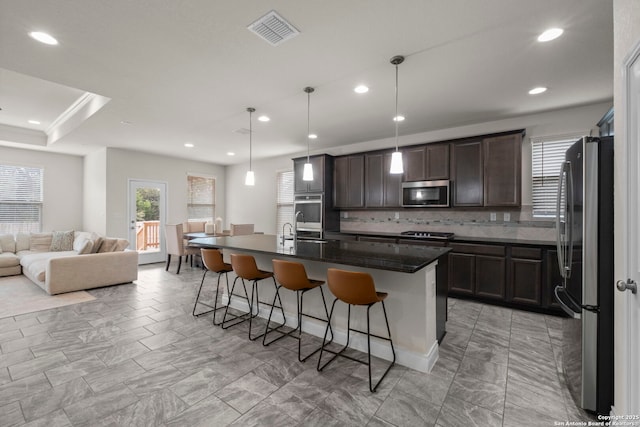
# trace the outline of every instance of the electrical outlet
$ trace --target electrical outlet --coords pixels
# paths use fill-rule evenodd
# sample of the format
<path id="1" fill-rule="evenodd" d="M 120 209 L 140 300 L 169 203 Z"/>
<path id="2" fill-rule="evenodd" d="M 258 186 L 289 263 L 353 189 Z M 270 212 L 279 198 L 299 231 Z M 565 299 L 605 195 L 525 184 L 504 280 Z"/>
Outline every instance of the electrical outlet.
<path id="1" fill-rule="evenodd" d="M 506 212 L 505 212 L 503 216 L 504 223 L 505 222 L 510 222 L 510 213 Z"/>
<path id="2" fill-rule="evenodd" d="M 344 219 L 348 219 L 349 215 L 348 217 L 348 211 L 344 211 L 342 214 L 344 215 L 342 216 Z"/>
<path id="3" fill-rule="evenodd" d="M 397 220 L 401 218 L 400 217 L 399 212 L 395 212 L 394 218 Z"/>
<path id="4" fill-rule="evenodd" d="M 496 221 L 497 217 L 497 214 L 495 212 L 491 212 L 490 215 L 490 221 Z"/>

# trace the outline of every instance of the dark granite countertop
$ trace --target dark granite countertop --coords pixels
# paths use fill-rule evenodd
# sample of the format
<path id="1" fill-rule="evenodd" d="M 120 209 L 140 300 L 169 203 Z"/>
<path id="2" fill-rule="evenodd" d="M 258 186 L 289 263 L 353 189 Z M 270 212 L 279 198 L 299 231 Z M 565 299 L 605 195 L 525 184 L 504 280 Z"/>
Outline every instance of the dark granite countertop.
<path id="1" fill-rule="evenodd" d="M 454 237 L 450 242 L 463 243 L 484 243 L 505 244 L 520 245 L 543 246 L 556 246 L 556 241 L 507 238 L 477 237 L 456 235 Z M 330 232 L 330 234 L 338 234 L 358 236 L 359 235 L 365 236 L 402 239 L 424 241 L 426 246 L 430 240 L 424 238 L 402 235 L 398 233 L 386 232 L 351 231 L 345 231 L 343 232 Z"/>
<path id="2" fill-rule="evenodd" d="M 198 247 L 211 247 L 274 254 L 309 260 L 348 265 L 369 268 L 407 273 L 415 273 L 449 252 L 450 248 L 367 242 L 328 240 L 323 242 L 299 240 L 295 243 L 288 240 L 284 247 L 277 235 L 254 234 L 250 235 L 227 237 L 209 237 L 190 240 L 188 245 Z"/>

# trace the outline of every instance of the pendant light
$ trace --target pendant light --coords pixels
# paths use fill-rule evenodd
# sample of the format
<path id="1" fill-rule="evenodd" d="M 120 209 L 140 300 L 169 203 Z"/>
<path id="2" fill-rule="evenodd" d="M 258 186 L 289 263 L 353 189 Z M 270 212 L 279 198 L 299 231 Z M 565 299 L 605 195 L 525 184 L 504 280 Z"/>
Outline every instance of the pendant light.
<path id="1" fill-rule="evenodd" d="M 245 111 L 249 112 L 249 134 L 250 152 L 250 156 L 249 160 L 250 162 L 249 169 L 246 174 L 245 183 L 246 186 L 255 186 L 255 177 L 254 173 L 252 169 L 252 113 L 255 112 L 255 108 L 250 107 Z"/>
<path id="2" fill-rule="evenodd" d="M 309 149 L 310 143 L 309 141 L 310 137 L 310 94 L 314 92 L 314 88 L 310 87 L 305 87 L 303 92 L 307 93 L 308 103 L 307 126 L 307 161 L 304 165 L 303 172 L 303 181 L 313 181 L 313 168 L 310 162 L 310 158 L 309 154 L 310 148 Z"/>
<path id="3" fill-rule="evenodd" d="M 403 174 L 403 165 L 402 154 L 398 148 L 398 126 L 399 122 L 398 109 L 398 65 L 405 61 L 403 56 L 398 55 L 393 57 L 390 61 L 395 67 L 395 114 L 394 118 L 395 126 L 395 150 L 392 154 L 390 169 L 390 174 Z"/>

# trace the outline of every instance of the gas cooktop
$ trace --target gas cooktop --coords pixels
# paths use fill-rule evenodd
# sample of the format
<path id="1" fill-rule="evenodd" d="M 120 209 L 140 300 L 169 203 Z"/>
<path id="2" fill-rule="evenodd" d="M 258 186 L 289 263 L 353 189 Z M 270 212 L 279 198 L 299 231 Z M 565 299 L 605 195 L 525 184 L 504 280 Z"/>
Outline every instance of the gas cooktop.
<path id="1" fill-rule="evenodd" d="M 400 233 L 401 235 L 427 239 L 450 240 L 452 240 L 454 236 L 454 233 L 448 232 L 443 232 L 421 231 L 406 231 Z"/>

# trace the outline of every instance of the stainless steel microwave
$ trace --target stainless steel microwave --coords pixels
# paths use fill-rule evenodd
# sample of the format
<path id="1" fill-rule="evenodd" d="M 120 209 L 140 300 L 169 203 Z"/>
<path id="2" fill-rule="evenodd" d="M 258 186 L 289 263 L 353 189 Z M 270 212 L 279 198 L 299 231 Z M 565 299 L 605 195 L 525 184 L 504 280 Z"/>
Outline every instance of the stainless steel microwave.
<path id="1" fill-rule="evenodd" d="M 435 181 L 426 181 L 402 182 L 402 207 L 450 207 L 450 198 L 449 194 L 450 184 L 450 180 L 439 180 Z"/>

